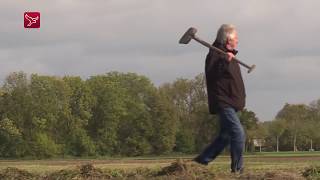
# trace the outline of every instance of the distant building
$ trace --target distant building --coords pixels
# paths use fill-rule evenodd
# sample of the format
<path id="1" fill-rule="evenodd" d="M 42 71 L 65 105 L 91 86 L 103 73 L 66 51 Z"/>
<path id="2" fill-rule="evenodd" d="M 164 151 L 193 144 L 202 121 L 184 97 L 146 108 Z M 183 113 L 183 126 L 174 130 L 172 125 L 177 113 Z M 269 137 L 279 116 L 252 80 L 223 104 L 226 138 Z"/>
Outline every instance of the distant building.
<path id="1" fill-rule="evenodd" d="M 255 138 L 254 140 L 253 138 L 253 143 L 256 150 L 256 147 L 260 147 L 259 148 L 260 153 L 262 151 L 262 147 L 265 146 L 265 141 L 266 143 L 265 139 L 259 138 Z"/>

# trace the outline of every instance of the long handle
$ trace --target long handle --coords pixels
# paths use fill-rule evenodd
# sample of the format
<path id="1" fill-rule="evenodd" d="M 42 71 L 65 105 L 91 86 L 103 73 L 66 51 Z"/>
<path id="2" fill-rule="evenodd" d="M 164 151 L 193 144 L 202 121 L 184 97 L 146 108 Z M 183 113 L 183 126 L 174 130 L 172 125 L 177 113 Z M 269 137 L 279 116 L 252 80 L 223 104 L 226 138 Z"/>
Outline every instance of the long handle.
<path id="1" fill-rule="evenodd" d="M 223 54 L 226 55 L 227 55 L 227 53 L 218 48 L 217 48 L 206 42 L 197 37 L 198 36 L 193 35 L 192 38 L 203 45 L 211 49 L 218 51 L 218 52 Z M 235 61 L 248 69 L 248 73 L 250 73 L 255 67 L 255 65 L 250 66 L 244 63 L 236 58 L 233 58 Z"/>

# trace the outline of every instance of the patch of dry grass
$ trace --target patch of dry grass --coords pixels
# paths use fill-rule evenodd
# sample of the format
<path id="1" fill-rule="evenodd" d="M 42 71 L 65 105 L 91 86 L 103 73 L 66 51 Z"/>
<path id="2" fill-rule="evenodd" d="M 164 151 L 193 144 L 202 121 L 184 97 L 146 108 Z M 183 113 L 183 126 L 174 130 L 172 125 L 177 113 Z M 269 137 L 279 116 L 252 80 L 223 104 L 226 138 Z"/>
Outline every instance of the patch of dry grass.
<path id="1" fill-rule="evenodd" d="M 269 158 L 265 157 L 261 158 L 257 157 L 251 158 L 245 157 L 245 174 L 230 174 L 230 161 L 228 157 L 220 157 L 207 166 L 202 166 L 185 159 L 181 160 L 168 159 L 138 160 L 131 159 L 109 160 L 45 160 L 23 161 L 0 161 L 0 179 L 11 179 L 7 177 L 15 177 L 12 179 L 101 179 L 175 179 L 299 179 L 303 179 L 302 173 L 309 173 L 309 178 L 318 177 L 314 172 L 319 172 L 313 169 L 307 172 L 306 168 L 315 167 L 320 166 L 320 159 L 312 158 L 295 157 L 289 158 L 287 157 L 278 159 L 274 157 Z"/>

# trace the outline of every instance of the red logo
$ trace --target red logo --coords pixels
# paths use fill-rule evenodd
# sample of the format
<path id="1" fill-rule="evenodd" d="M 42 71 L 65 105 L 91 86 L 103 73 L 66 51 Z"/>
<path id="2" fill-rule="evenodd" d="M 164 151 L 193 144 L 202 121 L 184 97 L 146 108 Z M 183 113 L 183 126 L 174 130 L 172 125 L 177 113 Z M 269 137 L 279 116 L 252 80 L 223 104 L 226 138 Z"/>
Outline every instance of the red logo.
<path id="1" fill-rule="evenodd" d="M 25 12 L 24 15 L 24 27 L 27 28 L 40 28 L 40 12 Z"/>

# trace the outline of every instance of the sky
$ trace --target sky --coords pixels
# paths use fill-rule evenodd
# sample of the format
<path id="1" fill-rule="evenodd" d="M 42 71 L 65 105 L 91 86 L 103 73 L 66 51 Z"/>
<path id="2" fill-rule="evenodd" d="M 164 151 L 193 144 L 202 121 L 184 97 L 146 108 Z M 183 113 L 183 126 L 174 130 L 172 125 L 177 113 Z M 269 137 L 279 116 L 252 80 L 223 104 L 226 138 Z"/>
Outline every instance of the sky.
<path id="1" fill-rule="evenodd" d="M 238 53 L 237 58 L 249 64 L 254 64 L 258 67 L 249 75 L 243 67 L 242 72 L 246 87 L 247 101 L 246 108 L 255 112 L 260 121 L 273 120 L 280 109 L 287 103 L 294 104 L 301 103 L 308 104 L 315 100 L 320 99 L 320 38 L 319 34 L 320 30 L 320 1 L 316 0 L 258 0 L 226 0 L 222 1 L 214 0 L 99 0 L 92 1 L 84 0 L 57 0 L 53 1 L 37 0 L 0 0 L 0 80 L 2 84 L 10 72 L 23 71 L 29 74 L 34 73 L 45 75 L 63 76 L 67 75 L 80 76 L 85 79 L 93 75 L 101 74 L 112 71 L 132 72 L 149 77 L 156 86 L 166 82 L 172 82 L 178 78 L 184 78 L 191 79 L 204 71 L 204 62 L 208 49 L 193 41 L 186 45 L 178 44 L 178 40 L 190 26 L 197 28 L 197 36 L 206 41 L 213 42 L 218 28 L 223 24 L 234 24 L 237 28 L 239 39 Z M 23 13 L 32 11 L 41 12 L 41 29 L 24 29 L 23 24 Z"/>

